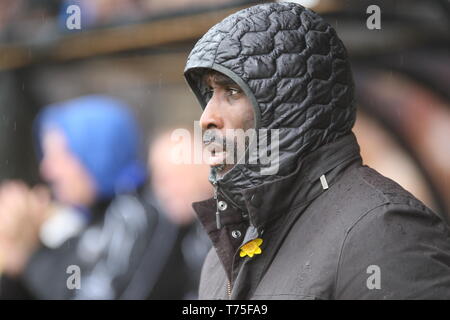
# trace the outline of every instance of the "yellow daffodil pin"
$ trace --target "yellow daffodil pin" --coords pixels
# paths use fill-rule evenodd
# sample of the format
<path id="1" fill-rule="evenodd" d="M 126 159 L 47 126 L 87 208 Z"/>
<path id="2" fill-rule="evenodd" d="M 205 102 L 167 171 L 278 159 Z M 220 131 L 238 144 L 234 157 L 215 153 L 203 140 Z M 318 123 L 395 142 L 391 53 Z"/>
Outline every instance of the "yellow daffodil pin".
<path id="1" fill-rule="evenodd" d="M 261 254 L 262 252 L 260 246 L 263 242 L 263 239 L 259 238 L 255 238 L 257 239 L 252 240 L 241 246 L 240 257 L 244 257 L 248 255 L 249 257 L 253 257 L 256 254 Z"/>

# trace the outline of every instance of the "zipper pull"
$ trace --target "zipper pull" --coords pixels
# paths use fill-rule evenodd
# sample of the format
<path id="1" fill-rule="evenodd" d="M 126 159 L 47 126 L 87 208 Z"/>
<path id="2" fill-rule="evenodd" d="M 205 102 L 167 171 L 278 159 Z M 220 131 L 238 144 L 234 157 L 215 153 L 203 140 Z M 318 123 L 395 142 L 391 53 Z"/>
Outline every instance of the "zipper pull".
<path id="1" fill-rule="evenodd" d="M 216 225 L 217 229 L 221 229 L 221 227 L 220 214 L 218 210 L 216 212 Z"/>
<path id="2" fill-rule="evenodd" d="M 216 225 L 217 229 L 221 229 L 220 213 L 218 207 L 219 209 L 218 200 L 218 185 L 216 180 L 213 184 L 214 184 L 214 198 L 216 201 Z"/>

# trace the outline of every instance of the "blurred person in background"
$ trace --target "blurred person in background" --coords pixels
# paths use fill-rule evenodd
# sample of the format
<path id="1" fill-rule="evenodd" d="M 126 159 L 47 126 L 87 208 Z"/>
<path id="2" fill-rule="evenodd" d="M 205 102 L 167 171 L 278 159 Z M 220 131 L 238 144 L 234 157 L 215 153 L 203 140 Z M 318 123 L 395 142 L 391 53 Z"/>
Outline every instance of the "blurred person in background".
<path id="1" fill-rule="evenodd" d="M 2 183 L 0 190 L 0 270 L 2 274 L 0 298 L 23 298 L 25 293 L 31 298 L 46 299 L 113 299 L 178 298 L 177 292 L 164 290 L 165 284 L 159 280 L 168 260 L 171 247 L 165 243 L 165 238 L 177 232 L 165 215 L 160 213 L 152 203 L 152 196 L 147 187 L 148 174 L 144 164 L 140 159 L 140 131 L 126 104 L 111 97 L 97 95 L 83 97 L 46 107 L 35 120 L 35 131 L 40 159 L 40 173 L 50 188 L 39 186 L 30 189 L 23 183 L 16 181 Z"/>
<path id="2" fill-rule="evenodd" d="M 192 206 L 192 202 L 209 198 L 212 194 L 212 188 L 207 179 L 209 171 L 207 164 L 194 164 L 192 156 L 187 163 L 183 163 L 181 158 L 184 154 L 175 151 L 182 151 L 182 147 L 191 148 L 193 141 L 178 141 L 172 137 L 173 130 L 168 130 L 155 138 L 150 149 L 149 163 L 152 174 L 152 188 L 158 204 L 162 207 L 171 222 L 179 228 L 174 241 L 174 252 L 171 263 L 165 273 L 172 276 L 178 273 L 183 273 L 183 280 L 177 286 L 186 286 L 184 299 L 196 299 L 198 295 L 198 287 L 202 265 L 211 245 L 209 238 L 199 224 Z M 185 147 L 180 145 L 186 143 Z"/>

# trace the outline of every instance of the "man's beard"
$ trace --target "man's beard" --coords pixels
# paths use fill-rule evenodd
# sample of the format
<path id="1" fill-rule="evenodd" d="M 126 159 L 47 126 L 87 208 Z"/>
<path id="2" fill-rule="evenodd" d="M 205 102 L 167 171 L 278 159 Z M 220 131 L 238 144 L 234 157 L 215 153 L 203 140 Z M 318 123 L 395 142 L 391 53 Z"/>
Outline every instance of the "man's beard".
<path id="1" fill-rule="evenodd" d="M 209 151 L 213 157 L 218 150 L 223 150 L 220 152 L 226 153 L 227 147 L 227 142 L 226 138 L 219 134 L 217 130 L 208 129 L 204 132 L 203 137 L 203 144 L 205 148 Z M 226 157 L 223 158 L 223 163 L 219 163 L 211 166 L 212 171 L 218 176 L 222 174 L 225 169 L 226 165 Z"/>
<path id="2" fill-rule="evenodd" d="M 244 143 L 240 142 L 240 145 L 235 136 L 228 138 L 222 135 L 217 129 L 207 129 L 203 135 L 203 145 L 210 155 L 210 159 L 214 159 L 215 163 L 211 164 L 211 173 L 214 174 L 217 179 L 221 178 L 229 171 L 240 161 L 245 160 L 245 152 L 248 148 L 250 142 L 244 137 Z"/>

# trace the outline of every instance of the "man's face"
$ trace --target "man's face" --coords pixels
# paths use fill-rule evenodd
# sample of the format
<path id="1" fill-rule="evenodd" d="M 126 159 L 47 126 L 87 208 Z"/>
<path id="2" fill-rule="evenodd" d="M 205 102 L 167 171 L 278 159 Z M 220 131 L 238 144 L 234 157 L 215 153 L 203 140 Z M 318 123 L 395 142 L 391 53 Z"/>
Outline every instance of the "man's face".
<path id="1" fill-rule="evenodd" d="M 94 202 L 95 196 L 95 185 L 86 169 L 71 152 L 67 146 L 67 142 L 63 133 L 56 129 L 49 129 L 44 134 L 42 144 L 43 154 L 43 158 L 40 164 L 40 172 L 44 179 L 51 184 L 53 191 L 59 200 L 67 204 L 81 206 L 89 206 Z"/>
<path id="2" fill-rule="evenodd" d="M 240 87 L 229 78 L 222 74 L 217 72 L 210 72 L 205 75 L 203 79 L 208 89 L 207 96 L 209 99 L 200 119 L 200 125 L 203 131 L 209 130 L 209 140 L 204 134 L 204 144 L 208 151 L 208 156 L 207 163 L 212 167 L 216 167 L 219 179 L 235 165 L 229 163 L 225 164 L 226 154 L 226 145 L 230 146 L 230 141 L 227 142 L 227 137 L 233 134 L 233 129 L 241 129 L 245 131 L 254 127 L 254 110 L 251 102 Z"/>

